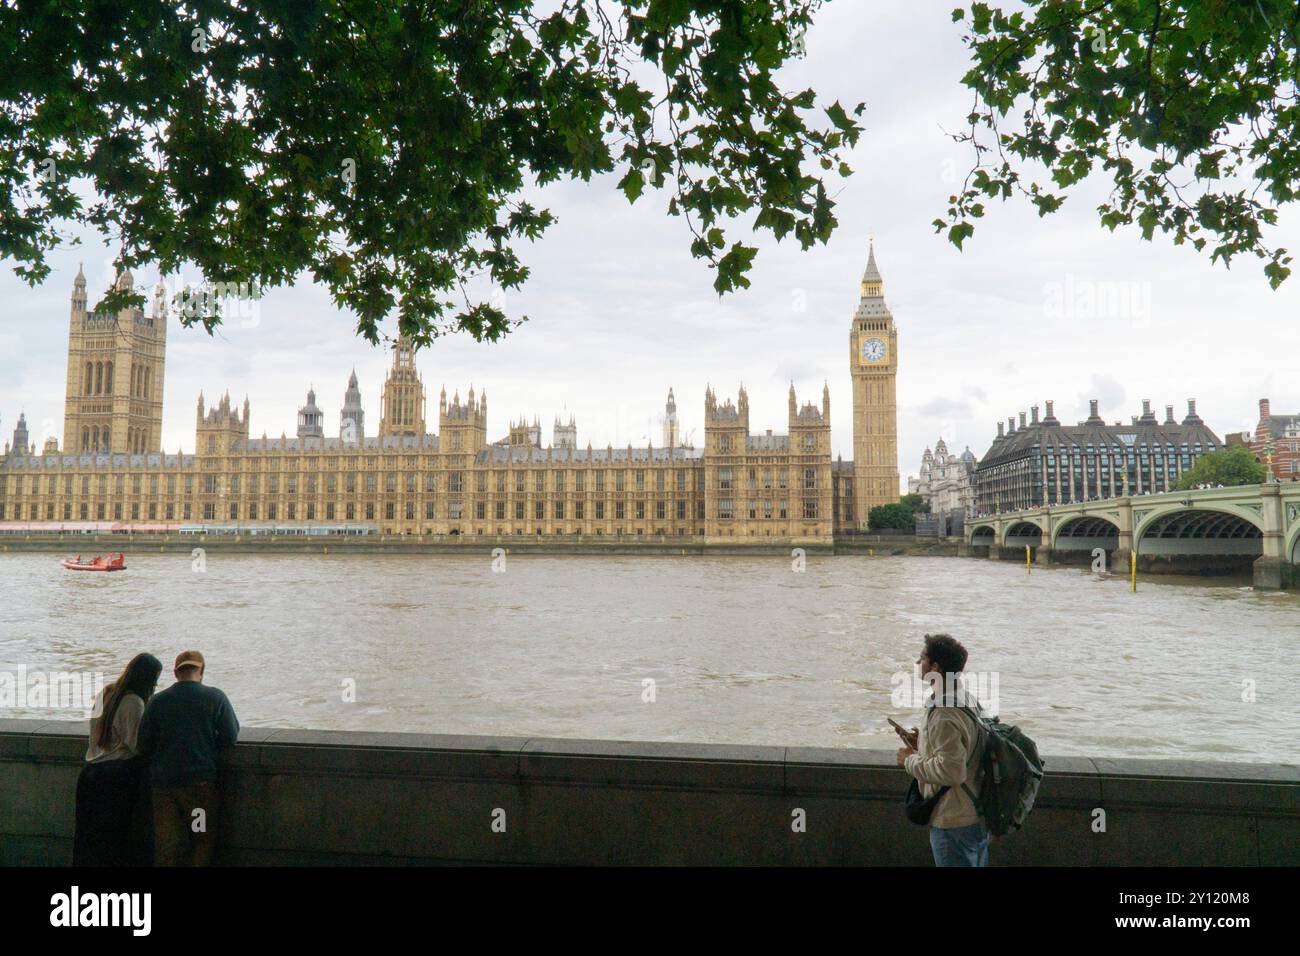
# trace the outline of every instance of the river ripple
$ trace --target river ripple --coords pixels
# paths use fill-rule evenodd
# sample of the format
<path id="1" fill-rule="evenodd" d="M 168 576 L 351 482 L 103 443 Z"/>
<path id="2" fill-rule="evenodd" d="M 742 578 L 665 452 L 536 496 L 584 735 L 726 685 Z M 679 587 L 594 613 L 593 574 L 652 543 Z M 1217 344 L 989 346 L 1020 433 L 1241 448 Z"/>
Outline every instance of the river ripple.
<path id="1" fill-rule="evenodd" d="M 1300 762 L 1299 594 L 1256 592 L 1245 585 L 1179 580 L 1142 582 L 1134 595 L 1121 579 L 1099 579 L 1080 569 L 1025 570 L 1014 563 L 949 558 L 809 557 L 804 574 L 780 557 L 510 557 L 505 573 L 492 573 L 489 557 L 211 555 L 203 572 L 194 572 L 189 556 L 129 556 L 129 571 L 110 575 L 63 572 L 52 554 L 11 554 L 0 557 L 0 671 L 117 671 L 133 653 L 148 649 L 168 664 L 179 650 L 196 646 L 208 657 L 208 681 L 226 690 L 245 726 L 895 748 L 885 717 L 914 721 L 916 713 L 891 704 L 892 675 L 910 669 L 924 632 L 950 631 L 971 650 L 968 669 L 996 674 L 1000 713 L 1023 727 L 1046 753 Z M 0 709 L 0 715 L 76 719 L 80 712 Z M 347 680 L 355 681 L 356 702 L 342 700 Z M 1247 681 L 1254 681 L 1254 702 L 1242 700 Z"/>

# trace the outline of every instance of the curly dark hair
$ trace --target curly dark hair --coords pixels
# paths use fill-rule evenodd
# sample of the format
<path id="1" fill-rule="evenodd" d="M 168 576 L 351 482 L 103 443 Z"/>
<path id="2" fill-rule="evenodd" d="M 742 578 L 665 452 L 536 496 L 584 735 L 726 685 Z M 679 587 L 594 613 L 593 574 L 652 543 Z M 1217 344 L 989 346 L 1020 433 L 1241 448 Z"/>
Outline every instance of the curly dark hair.
<path id="1" fill-rule="evenodd" d="M 949 634 L 924 634 L 924 643 L 925 655 L 934 666 L 945 674 L 955 674 L 963 671 L 968 658 L 968 653 L 964 646 Z"/>

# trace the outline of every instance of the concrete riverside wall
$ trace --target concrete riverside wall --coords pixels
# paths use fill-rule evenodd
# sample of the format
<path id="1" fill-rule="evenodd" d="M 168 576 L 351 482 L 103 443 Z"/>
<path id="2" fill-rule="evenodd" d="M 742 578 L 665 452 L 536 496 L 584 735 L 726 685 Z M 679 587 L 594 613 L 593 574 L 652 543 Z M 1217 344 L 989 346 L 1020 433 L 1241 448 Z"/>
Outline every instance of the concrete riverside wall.
<path id="1" fill-rule="evenodd" d="M 906 822 L 900 802 L 908 780 L 889 753 L 844 749 L 287 730 L 247 728 L 225 761 L 219 861 L 239 865 L 484 863 L 511 864 L 931 865 L 927 832 Z M 1047 774 L 1027 829 L 992 844 L 993 865 L 1295 865 L 1300 863 L 1300 768 L 1293 766 L 1047 757 Z M 0 720 L 0 864 L 67 864 L 71 859 L 75 785 L 85 748 L 84 722 Z M 1094 808 L 1105 809 L 1105 833 L 1093 832 Z M 493 813 L 504 809 L 506 832 L 493 832 Z M 798 809 L 805 813 L 806 832 L 794 832 L 792 824 Z"/>
<path id="2" fill-rule="evenodd" d="M 865 534 L 837 537 L 831 543 L 807 544 L 776 538 L 738 538 L 707 541 L 699 537 L 643 536 L 578 536 L 378 535 L 354 536 L 118 534 L 34 534 L 26 535 L 0 535 L 0 553 L 39 553 L 92 555 L 109 552 L 124 552 L 128 563 L 134 554 L 191 554 L 196 547 L 215 553 L 352 554 L 434 554 L 489 555 L 495 547 L 511 555 L 550 555 L 789 556 L 796 546 L 809 555 L 835 554 L 957 556 L 960 539 L 917 538 L 911 535 L 883 535 Z"/>
<path id="3" fill-rule="evenodd" d="M 831 554 L 833 543 L 808 543 L 776 538 L 748 538 L 705 540 L 702 536 L 616 535 L 564 536 L 513 535 L 503 536 L 481 535 L 241 535 L 107 534 L 25 535 L 0 535 L 0 554 L 25 552 L 90 555 L 114 551 L 126 554 L 128 565 L 133 554 L 191 554 L 196 547 L 212 553 L 357 554 L 464 554 L 488 556 L 497 547 L 511 554 L 570 555 L 730 555 L 788 555 L 797 546 L 809 554 Z"/>

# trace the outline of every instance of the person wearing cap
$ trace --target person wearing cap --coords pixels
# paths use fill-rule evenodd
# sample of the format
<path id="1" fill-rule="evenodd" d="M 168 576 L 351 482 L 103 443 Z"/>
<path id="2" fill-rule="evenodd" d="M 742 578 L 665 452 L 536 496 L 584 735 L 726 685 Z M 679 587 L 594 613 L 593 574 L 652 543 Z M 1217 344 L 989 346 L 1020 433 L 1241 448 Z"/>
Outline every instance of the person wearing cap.
<path id="1" fill-rule="evenodd" d="M 137 751 L 148 760 L 152 791 L 156 865 L 210 865 L 213 856 L 219 803 L 217 780 L 218 755 L 237 741 L 239 726 L 232 706 L 222 690 L 202 684 L 206 662 L 199 651 L 184 651 L 175 659 L 174 672 L 176 683 L 154 696 L 146 708 L 139 729 Z"/>

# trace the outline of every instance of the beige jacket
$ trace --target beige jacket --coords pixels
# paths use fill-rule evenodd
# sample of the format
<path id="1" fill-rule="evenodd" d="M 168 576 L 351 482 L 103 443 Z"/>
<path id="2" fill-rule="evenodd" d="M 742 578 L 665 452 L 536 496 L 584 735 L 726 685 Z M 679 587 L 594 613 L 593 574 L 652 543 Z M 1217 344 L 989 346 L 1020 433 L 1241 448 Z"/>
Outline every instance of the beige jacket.
<path id="1" fill-rule="evenodd" d="M 971 799 L 961 786 L 963 782 L 977 793 L 975 779 L 980 756 L 978 752 L 980 739 L 977 728 L 971 717 L 959 708 L 950 706 L 927 707 L 918 738 L 918 752 L 907 757 L 904 764 L 906 771 L 919 782 L 922 797 L 929 798 L 943 786 L 951 787 L 935 806 L 929 825 L 938 828 L 952 828 L 968 826 L 978 822 L 980 817 Z"/>
<path id="2" fill-rule="evenodd" d="M 139 727 L 145 707 L 143 700 L 135 693 L 124 694 L 115 712 L 108 747 L 101 747 L 96 738 L 102 717 L 91 722 L 90 737 L 85 760 L 91 763 L 130 758 L 136 755 Z M 106 691 L 102 691 L 98 706 L 100 714 L 104 705 L 103 696 Z"/>

